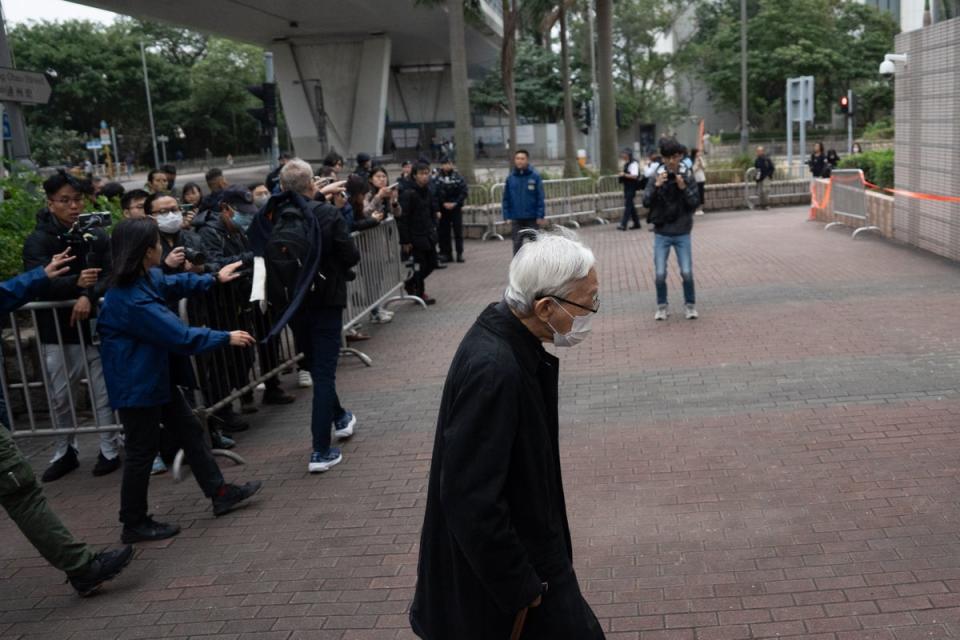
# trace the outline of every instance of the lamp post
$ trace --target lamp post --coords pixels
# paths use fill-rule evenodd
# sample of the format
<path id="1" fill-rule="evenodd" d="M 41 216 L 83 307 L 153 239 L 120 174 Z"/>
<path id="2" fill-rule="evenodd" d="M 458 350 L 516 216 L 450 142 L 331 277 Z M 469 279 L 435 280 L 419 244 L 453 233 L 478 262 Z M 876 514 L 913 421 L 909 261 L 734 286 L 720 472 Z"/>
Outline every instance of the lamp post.
<path id="1" fill-rule="evenodd" d="M 748 122 L 747 71 L 747 0 L 741 0 L 740 4 L 741 22 L 741 122 L 740 140 L 741 153 L 745 154 L 748 152 L 749 140 Z"/>
<path id="2" fill-rule="evenodd" d="M 160 163 L 159 158 L 152 105 L 150 86 L 145 54 L 145 48 L 142 40 L 140 46 L 143 69 L 148 115 L 152 141 L 154 164 L 154 168 L 159 167 Z"/>

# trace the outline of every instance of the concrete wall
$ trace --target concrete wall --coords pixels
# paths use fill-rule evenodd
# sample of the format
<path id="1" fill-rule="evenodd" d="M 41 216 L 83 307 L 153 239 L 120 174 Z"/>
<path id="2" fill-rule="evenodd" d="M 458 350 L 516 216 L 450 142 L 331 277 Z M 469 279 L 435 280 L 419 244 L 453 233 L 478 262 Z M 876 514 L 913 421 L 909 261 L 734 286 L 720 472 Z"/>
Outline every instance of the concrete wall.
<path id="1" fill-rule="evenodd" d="M 896 52 L 909 55 L 907 64 L 898 63 L 895 84 L 896 153 L 895 168 L 895 182 L 897 188 L 916 192 L 949 196 L 960 196 L 960 64 L 960 17 L 896 36 Z M 927 201 L 896 195 L 893 231 L 896 239 L 955 260 L 960 260 L 960 204 Z"/>

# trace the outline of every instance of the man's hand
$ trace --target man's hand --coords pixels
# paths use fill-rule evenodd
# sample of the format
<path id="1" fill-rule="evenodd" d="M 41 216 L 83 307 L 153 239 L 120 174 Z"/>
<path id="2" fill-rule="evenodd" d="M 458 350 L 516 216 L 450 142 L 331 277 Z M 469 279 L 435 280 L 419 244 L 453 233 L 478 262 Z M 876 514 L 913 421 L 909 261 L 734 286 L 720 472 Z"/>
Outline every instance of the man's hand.
<path id="1" fill-rule="evenodd" d="M 101 270 L 100 268 L 91 268 L 82 270 L 77 280 L 77 287 L 83 289 L 91 287 L 97 283 L 98 277 Z"/>
<path id="2" fill-rule="evenodd" d="M 251 346 L 255 343 L 255 339 L 246 331 L 238 330 L 230 332 L 230 336 L 229 345 L 236 347 L 247 347 Z"/>
<path id="3" fill-rule="evenodd" d="M 75 326 L 76 322 L 86 320 L 89 318 L 92 306 L 89 298 L 85 296 L 80 296 L 73 307 L 69 323 L 71 327 Z"/>
<path id="4" fill-rule="evenodd" d="M 378 211 L 371 214 L 371 218 L 377 221 L 377 222 L 381 222 L 384 218 L 384 214 L 383 213 Z"/>
<path id="5" fill-rule="evenodd" d="M 319 189 L 319 193 L 323 194 L 325 196 L 334 193 L 343 189 L 346 184 L 346 180 L 342 180 L 335 182 L 331 183 Z"/>
<path id="6" fill-rule="evenodd" d="M 667 175 L 664 171 L 664 173 L 658 173 L 655 182 L 655 187 L 658 188 L 662 187 L 666 183 L 667 179 Z"/>
<path id="7" fill-rule="evenodd" d="M 230 282 L 240 277 L 240 274 L 236 272 L 243 266 L 242 261 L 237 261 L 221 268 L 216 276 L 217 281 L 222 284 Z"/>
<path id="8" fill-rule="evenodd" d="M 442 212 L 439 212 L 439 211 L 435 213 L 436 217 L 436 218 L 438 221 L 442 219 Z"/>
<path id="9" fill-rule="evenodd" d="M 180 269 L 186 262 L 184 247 L 175 247 L 164 260 L 164 264 L 171 269 Z"/>
<path id="10" fill-rule="evenodd" d="M 65 251 L 52 257 L 51 261 L 44 269 L 47 277 L 52 279 L 66 274 L 69 270 L 68 263 L 74 260 L 77 256 L 70 256 L 71 249 L 68 247 Z"/>
<path id="11" fill-rule="evenodd" d="M 192 224 L 196 214 L 194 210 L 192 210 L 183 214 L 181 228 L 187 230 L 192 229 Z"/>
<path id="12" fill-rule="evenodd" d="M 448 210 L 452 210 L 456 207 L 456 203 L 447 202 L 443 204 L 444 208 Z"/>
<path id="13" fill-rule="evenodd" d="M 682 176 L 678 175 L 677 174 L 676 181 L 677 185 L 680 190 L 682 191 L 686 189 L 687 187 L 686 183 Z"/>

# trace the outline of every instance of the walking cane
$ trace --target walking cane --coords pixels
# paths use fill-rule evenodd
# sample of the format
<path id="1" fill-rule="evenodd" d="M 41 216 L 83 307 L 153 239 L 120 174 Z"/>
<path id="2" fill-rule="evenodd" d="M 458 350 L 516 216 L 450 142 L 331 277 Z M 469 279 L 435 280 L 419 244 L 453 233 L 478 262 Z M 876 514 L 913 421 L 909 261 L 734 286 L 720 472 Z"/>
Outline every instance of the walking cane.
<path id="1" fill-rule="evenodd" d="M 509 640 L 520 640 L 524 628 L 529 606 L 519 611 L 515 619 L 512 632 Z"/>

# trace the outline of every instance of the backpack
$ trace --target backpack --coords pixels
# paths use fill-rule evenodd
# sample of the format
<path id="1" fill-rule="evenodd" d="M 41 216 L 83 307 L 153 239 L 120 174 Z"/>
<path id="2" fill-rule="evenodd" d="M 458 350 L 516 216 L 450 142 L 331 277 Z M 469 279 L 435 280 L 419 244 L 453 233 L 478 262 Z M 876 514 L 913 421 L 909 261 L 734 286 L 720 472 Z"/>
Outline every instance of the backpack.
<path id="1" fill-rule="evenodd" d="M 267 295 L 270 302 L 284 308 L 290 305 L 293 300 L 301 273 L 310 256 L 311 250 L 312 228 L 317 222 L 306 217 L 315 213 L 312 207 L 306 211 L 295 205 L 289 204 L 276 213 L 272 231 L 263 251 L 267 277 Z"/>

